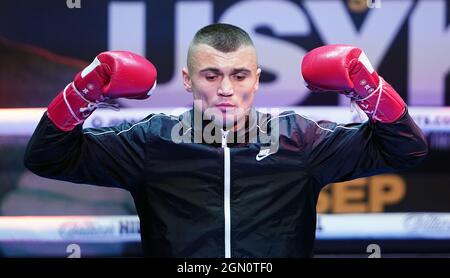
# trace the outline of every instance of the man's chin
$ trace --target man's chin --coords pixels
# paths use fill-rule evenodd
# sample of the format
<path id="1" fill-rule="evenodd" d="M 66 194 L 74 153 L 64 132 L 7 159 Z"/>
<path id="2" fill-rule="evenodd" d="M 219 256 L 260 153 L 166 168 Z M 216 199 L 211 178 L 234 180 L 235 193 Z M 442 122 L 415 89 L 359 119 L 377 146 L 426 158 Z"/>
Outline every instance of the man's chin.
<path id="1" fill-rule="evenodd" d="M 229 130 L 237 126 L 242 119 L 245 118 L 244 111 L 239 109 L 240 108 L 234 109 L 227 109 L 223 111 L 213 108 L 215 109 L 209 109 L 203 112 L 203 120 L 211 120 L 215 126 Z"/>
<path id="2" fill-rule="evenodd" d="M 232 127 L 236 124 L 237 120 L 236 118 L 232 117 L 222 117 L 220 118 L 218 117 L 214 119 L 214 123 L 216 126 L 220 126 L 226 129 L 228 129 Z"/>
<path id="3" fill-rule="evenodd" d="M 238 116 L 233 114 L 227 114 L 224 113 L 220 114 L 214 114 L 212 118 L 213 120 L 214 125 L 221 127 L 228 130 L 234 127 L 238 121 Z"/>

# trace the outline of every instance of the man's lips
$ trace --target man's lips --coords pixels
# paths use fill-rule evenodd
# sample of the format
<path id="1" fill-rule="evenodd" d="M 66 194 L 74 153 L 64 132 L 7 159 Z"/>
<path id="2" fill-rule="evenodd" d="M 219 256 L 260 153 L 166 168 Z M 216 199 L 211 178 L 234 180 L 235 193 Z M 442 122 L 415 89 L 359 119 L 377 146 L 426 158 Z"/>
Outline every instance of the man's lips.
<path id="1" fill-rule="evenodd" d="M 231 109 L 236 107 L 236 106 L 230 103 L 220 103 L 216 104 L 216 107 L 222 110 Z"/>
<path id="2" fill-rule="evenodd" d="M 230 106 L 234 107 L 235 105 L 231 103 L 222 102 L 224 103 L 219 103 L 215 105 L 218 106 Z"/>

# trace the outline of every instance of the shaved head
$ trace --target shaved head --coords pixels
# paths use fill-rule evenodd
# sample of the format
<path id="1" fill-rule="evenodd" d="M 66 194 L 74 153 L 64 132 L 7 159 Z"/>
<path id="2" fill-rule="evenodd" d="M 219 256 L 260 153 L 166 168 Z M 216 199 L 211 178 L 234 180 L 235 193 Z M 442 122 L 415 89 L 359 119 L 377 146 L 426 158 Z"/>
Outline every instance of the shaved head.
<path id="1" fill-rule="evenodd" d="M 217 23 L 206 26 L 199 30 L 195 35 L 189 47 L 187 58 L 187 66 L 191 71 L 194 61 L 194 55 L 199 45 L 205 44 L 221 52 L 226 53 L 233 52 L 241 47 L 245 46 L 249 46 L 254 49 L 253 43 L 250 37 L 247 32 L 240 28 L 236 26 L 228 24 L 221 23 Z M 255 54 L 256 56 L 256 49 Z"/>

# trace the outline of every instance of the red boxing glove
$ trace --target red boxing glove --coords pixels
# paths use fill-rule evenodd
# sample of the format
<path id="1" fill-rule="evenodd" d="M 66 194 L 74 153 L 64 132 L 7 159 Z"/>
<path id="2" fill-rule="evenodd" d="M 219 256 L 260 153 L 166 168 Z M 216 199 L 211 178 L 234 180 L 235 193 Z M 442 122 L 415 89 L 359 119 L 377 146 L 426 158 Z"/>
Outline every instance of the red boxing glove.
<path id="1" fill-rule="evenodd" d="M 362 50 L 356 47 L 348 45 L 329 45 L 316 48 L 306 54 L 302 62 L 302 74 L 306 83 L 308 88 L 314 91 L 326 90 L 339 91 L 350 97 L 368 116 L 373 121 L 378 121 L 388 123 L 398 120 L 405 113 L 406 105 L 402 99 L 394 89 L 382 78 L 377 73 L 373 68 L 367 57 Z"/>
<path id="2" fill-rule="evenodd" d="M 151 90 L 155 87 L 156 83 L 157 72 L 152 63 L 143 57 L 131 52 L 123 51 L 108 51 L 98 55 L 90 65 L 76 75 L 73 82 L 67 85 L 65 89 L 58 94 L 48 107 L 47 114 L 50 119 L 60 130 L 69 131 L 79 124 L 83 123 L 86 118 L 98 107 L 116 107 L 113 105 L 104 102 L 105 100 L 118 98 L 145 99 L 149 97 Z"/>

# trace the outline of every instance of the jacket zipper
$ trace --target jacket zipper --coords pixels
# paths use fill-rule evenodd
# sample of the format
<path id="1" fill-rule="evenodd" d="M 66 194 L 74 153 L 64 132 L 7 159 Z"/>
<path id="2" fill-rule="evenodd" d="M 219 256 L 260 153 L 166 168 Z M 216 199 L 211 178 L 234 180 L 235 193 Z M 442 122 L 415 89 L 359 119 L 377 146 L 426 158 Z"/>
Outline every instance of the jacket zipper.
<path id="1" fill-rule="evenodd" d="M 222 130 L 222 147 L 224 150 L 224 211 L 225 229 L 224 233 L 225 239 L 224 237 L 225 251 L 225 258 L 231 258 L 231 230 L 230 207 L 230 150 L 227 145 L 227 136 L 229 132 Z"/>

